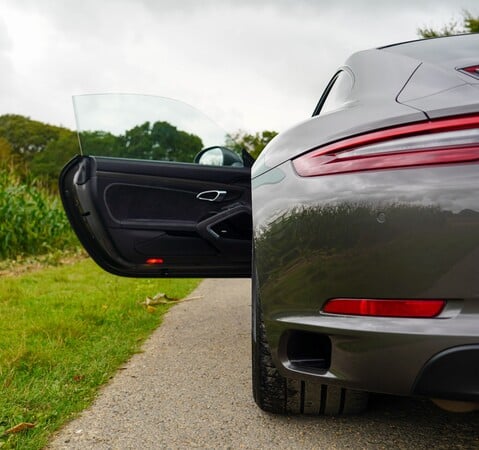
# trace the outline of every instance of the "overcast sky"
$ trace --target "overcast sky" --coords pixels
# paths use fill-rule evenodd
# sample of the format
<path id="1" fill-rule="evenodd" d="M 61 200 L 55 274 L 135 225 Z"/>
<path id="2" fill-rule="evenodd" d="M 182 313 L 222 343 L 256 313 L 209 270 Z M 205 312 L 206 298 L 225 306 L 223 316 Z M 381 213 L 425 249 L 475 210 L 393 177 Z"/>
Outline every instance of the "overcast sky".
<path id="1" fill-rule="evenodd" d="M 75 128 L 71 97 L 75 94 L 110 92 L 149 93 L 175 98 L 196 106 L 230 131 L 241 129 L 252 131 L 267 129 L 282 130 L 310 115 L 323 88 L 336 69 L 354 51 L 417 38 L 416 29 L 421 26 L 439 27 L 453 19 L 460 20 L 463 8 L 479 16 L 478 0 L 270 0 L 29 0 L 0 0 L 0 114 L 17 113 L 54 124 Z"/>

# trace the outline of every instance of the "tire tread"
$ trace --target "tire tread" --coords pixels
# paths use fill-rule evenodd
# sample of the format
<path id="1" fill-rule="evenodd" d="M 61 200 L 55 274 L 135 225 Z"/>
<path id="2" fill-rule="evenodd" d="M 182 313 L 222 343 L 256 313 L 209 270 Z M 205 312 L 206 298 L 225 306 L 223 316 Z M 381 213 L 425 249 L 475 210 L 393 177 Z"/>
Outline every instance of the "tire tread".
<path id="1" fill-rule="evenodd" d="M 368 395 L 366 392 L 347 389 L 338 386 L 322 384 L 308 380 L 300 380 L 283 377 L 274 365 L 271 353 L 266 336 L 266 331 L 259 302 L 255 297 L 255 283 L 253 281 L 253 308 L 257 308 L 253 315 L 254 319 L 253 324 L 256 328 L 256 344 L 254 338 L 252 343 L 253 381 L 253 390 L 254 398 L 259 407 L 267 412 L 279 414 L 295 414 L 324 415 L 331 416 L 357 414 L 363 411 L 367 406 Z"/>

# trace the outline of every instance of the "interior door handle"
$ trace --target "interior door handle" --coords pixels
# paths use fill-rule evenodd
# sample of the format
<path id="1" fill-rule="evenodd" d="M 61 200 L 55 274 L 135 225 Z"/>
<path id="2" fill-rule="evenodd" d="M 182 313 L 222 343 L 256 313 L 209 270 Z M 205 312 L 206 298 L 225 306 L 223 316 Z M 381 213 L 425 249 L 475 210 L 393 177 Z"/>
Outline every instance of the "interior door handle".
<path id="1" fill-rule="evenodd" d="M 223 200 L 227 193 L 227 191 L 221 190 L 211 190 L 207 191 L 204 191 L 198 194 L 197 194 L 196 198 L 199 200 L 209 201 L 214 202 L 214 201 L 218 202 Z"/>

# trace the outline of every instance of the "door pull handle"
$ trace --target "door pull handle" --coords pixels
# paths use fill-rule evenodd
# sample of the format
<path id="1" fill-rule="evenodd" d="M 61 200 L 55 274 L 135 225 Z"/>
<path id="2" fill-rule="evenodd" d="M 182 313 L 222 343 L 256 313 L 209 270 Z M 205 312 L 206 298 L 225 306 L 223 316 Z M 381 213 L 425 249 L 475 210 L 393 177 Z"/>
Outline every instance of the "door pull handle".
<path id="1" fill-rule="evenodd" d="M 196 198 L 199 200 L 214 202 L 218 202 L 223 200 L 227 193 L 227 191 L 221 190 L 211 190 L 207 191 L 204 191 L 198 194 L 197 194 Z"/>

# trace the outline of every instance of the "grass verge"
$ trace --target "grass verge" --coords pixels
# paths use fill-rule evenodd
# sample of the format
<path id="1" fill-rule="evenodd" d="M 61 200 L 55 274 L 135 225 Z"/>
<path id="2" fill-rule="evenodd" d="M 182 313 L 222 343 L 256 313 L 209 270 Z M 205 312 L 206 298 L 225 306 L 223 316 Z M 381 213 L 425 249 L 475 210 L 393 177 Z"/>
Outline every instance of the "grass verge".
<path id="1" fill-rule="evenodd" d="M 0 278 L 0 315 L 2 322 L 0 329 L 0 446 L 2 450 L 11 448 L 38 449 L 43 447 L 53 431 L 90 404 L 98 387 L 107 381 L 119 366 L 138 350 L 141 343 L 159 324 L 169 305 L 145 308 L 138 303 L 161 291 L 174 298 L 183 298 L 198 284 L 198 280 L 161 280 L 120 278 L 105 273 L 90 260 L 83 260 L 75 264 L 50 268 L 19 276 Z M 33 428 L 6 435 L 7 430 L 23 422 L 35 424 Z"/>
<path id="2" fill-rule="evenodd" d="M 14 258 L 0 260 L 0 278 L 5 276 L 10 277 L 45 269 L 45 268 L 53 266 L 59 266 L 67 264 L 72 264 L 88 258 L 88 255 L 82 247 L 77 247 L 72 249 L 62 250 L 55 250 L 45 254 L 24 256 L 26 255 L 18 255 Z"/>

